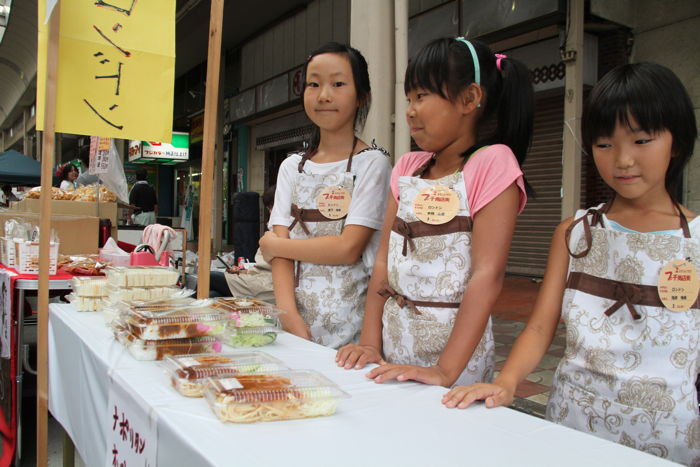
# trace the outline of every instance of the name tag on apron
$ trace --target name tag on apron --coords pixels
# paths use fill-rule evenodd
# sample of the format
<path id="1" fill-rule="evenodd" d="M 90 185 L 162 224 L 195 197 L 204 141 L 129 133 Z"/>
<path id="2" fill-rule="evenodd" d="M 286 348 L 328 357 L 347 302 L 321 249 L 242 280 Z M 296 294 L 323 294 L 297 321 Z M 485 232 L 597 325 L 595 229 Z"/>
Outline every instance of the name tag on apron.
<path id="1" fill-rule="evenodd" d="M 449 187 L 440 185 L 425 188 L 418 193 L 413 201 L 413 210 L 417 218 L 421 221 L 428 224 L 437 225 L 444 224 L 454 219 L 459 211 L 459 198 L 457 193 Z"/>
<path id="2" fill-rule="evenodd" d="M 684 312 L 691 308 L 696 301 L 700 290 L 700 282 L 697 269 L 687 260 L 677 259 L 668 263 L 661 269 L 657 286 L 660 299 L 666 308 L 675 312 Z"/>
<path id="3" fill-rule="evenodd" d="M 346 216 L 348 212 L 352 197 L 349 191 L 341 186 L 330 186 L 324 188 L 319 194 L 317 198 L 317 208 L 323 216 L 329 219 L 340 219 Z"/>

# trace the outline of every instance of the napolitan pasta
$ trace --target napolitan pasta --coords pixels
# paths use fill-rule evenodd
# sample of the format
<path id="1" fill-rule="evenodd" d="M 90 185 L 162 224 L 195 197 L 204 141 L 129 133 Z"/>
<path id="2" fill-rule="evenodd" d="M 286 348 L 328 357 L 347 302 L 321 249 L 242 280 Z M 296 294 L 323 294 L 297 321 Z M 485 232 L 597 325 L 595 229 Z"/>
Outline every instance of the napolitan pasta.
<path id="1" fill-rule="evenodd" d="M 171 377 L 171 385 L 183 395 L 189 397 L 202 397 L 205 384 L 209 377 L 222 378 L 236 377 L 242 374 L 246 374 L 284 370 L 288 368 L 281 361 L 263 352 L 254 351 L 245 353 L 208 355 L 193 355 L 169 357 L 165 358 L 164 364 Z"/>
<path id="2" fill-rule="evenodd" d="M 205 391 L 205 395 L 216 415 L 221 421 L 239 423 L 249 423 L 261 421 L 283 420 L 327 416 L 335 413 L 340 397 L 347 396 L 344 392 L 320 374 L 312 371 L 290 371 L 259 375 L 241 375 L 234 379 L 234 387 L 228 388 L 225 380 L 209 379 Z"/>

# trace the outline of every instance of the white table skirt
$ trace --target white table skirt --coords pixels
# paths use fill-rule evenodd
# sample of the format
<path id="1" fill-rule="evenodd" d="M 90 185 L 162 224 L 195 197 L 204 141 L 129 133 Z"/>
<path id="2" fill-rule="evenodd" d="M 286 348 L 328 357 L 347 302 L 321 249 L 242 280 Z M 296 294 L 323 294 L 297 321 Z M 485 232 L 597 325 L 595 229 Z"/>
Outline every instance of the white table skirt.
<path id="1" fill-rule="evenodd" d="M 261 349 L 279 358 L 293 369 L 316 369 L 341 386 L 352 398 L 342 400 L 336 415 L 323 418 L 239 425 L 222 423 L 215 416 L 204 399 L 182 397 L 171 386 L 158 362 L 138 362 L 113 338 L 100 313 L 77 313 L 71 305 L 51 305 L 49 336 L 49 405 L 51 413 L 67 431 L 87 466 L 104 466 L 108 423 L 111 419 L 107 406 L 109 373 L 113 375 L 141 405 L 156 412 L 158 419 L 158 466 L 165 466 L 322 466 L 396 465 L 401 466 L 568 466 L 616 465 L 637 467 L 672 464 L 656 457 L 505 408 L 487 409 L 480 403 L 466 410 L 445 409 L 439 402 L 446 389 L 413 383 L 376 384 L 365 377 L 366 370 L 343 370 L 335 366 L 334 351 L 288 334 L 280 334 L 276 343 Z"/>

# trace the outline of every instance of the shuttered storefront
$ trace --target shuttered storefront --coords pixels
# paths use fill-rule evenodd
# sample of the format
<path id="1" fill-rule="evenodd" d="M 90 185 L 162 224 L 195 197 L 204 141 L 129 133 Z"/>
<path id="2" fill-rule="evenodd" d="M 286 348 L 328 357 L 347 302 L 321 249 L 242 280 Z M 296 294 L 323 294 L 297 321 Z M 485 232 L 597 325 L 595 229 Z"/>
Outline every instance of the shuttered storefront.
<path id="1" fill-rule="evenodd" d="M 564 104 L 562 95 L 537 98 L 536 105 L 533 140 L 523 168 L 525 175 L 535 192 L 535 197 L 530 198 L 525 209 L 518 218 L 507 266 L 507 273 L 537 276 L 543 276 L 552 235 L 560 220 L 561 206 L 562 154 L 563 116 Z"/>

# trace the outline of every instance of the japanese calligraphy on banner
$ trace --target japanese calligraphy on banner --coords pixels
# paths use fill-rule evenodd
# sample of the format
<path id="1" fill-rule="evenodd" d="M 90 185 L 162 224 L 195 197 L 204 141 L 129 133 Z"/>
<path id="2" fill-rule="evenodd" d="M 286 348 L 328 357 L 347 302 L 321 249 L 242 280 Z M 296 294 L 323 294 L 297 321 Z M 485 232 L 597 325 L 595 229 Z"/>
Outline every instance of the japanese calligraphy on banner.
<path id="1" fill-rule="evenodd" d="M 175 46 L 175 0 L 153 0 L 147 1 L 125 0 L 61 0 L 56 108 L 56 132 L 170 142 L 172 134 Z M 40 0 L 37 75 L 37 129 L 43 130 L 44 116 L 48 27 L 45 23 L 45 0 Z"/>
<path id="2" fill-rule="evenodd" d="M 119 377 L 113 373 L 109 383 L 108 408 L 104 422 L 108 433 L 107 438 L 105 462 L 105 467 L 122 467 L 133 466 L 156 467 L 157 445 L 157 421 L 155 412 L 151 412 L 145 405 L 140 404 L 124 389 L 124 385 L 120 384 Z"/>

